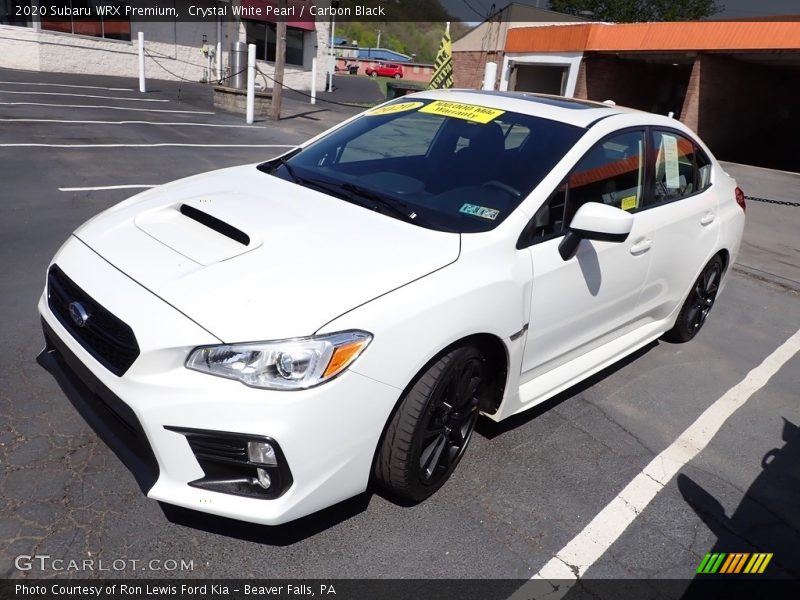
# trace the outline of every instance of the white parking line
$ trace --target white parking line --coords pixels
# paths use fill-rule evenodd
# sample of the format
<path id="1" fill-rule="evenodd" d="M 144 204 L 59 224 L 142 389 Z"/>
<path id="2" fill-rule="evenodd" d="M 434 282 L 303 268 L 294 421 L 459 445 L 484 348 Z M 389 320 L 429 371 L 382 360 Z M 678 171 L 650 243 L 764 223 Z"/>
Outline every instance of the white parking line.
<path id="1" fill-rule="evenodd" d="M 49 92 L 27 91 L 20 91 L 0 90 L 0 93 L 5 94 L 37 95 L 60 96 L 113 100 L 148 102 L 169 102 L 169 99 L 141 98 L 119 97 L 113 97 L 85 94 L 78 94 L 62 92 Z"/>
<path id="2" fill-rule="evenodd" d="M 65 108 L 78 108 L 103 109 L 146 112 L 174 113 L 212 115 L 216 113 L 205 111 L 177 110 L 171 109 L 152 109 L 128 107 L 122 107 L 102 105 L 80 105 L 58 104 L 47 103 L 25 102 L 0 102 L 0 105 L 13 106 L 41 106 Z"/>
<path id="3" fill-rule="evenodd" d="M 149 185 L 147 184 L 129 184 L 127 185 L 99 186 L 97 187 L 68 187 L 58 188 L 59 191 L 66 192 L 89 191 L 109 190 L 128 189 L 153 188 L 158 186 L 158 184 Z"/>
<path id="4" fill-rule="evenodd" d="M 144 147 L 186 147 L 209 148 L 292 148 L 296 147 L 295 145 L 257 144 L 205 144 L 183 143 L 165 143 L 143 144 L 57 144 L 35 143 L 0 143 L 0 147 L 37 147 L 60 148 L 121 148 Z"/>
<path id="5" fill-rule="evenodd" d="M 158 122 L 131 120 L 115 121 L 83 120 L 47 119 L 22 118 L 10 118 L 6 119 L 0 119 L 0 122 L 41 123 L 82 124 L 113 125 L 154 125 L 177 126 L 187 126 L 208 127 L 229 128 L 267 129 L 267 127 L 254 125 L 220 124 L 185 122 Z"/>
<path id="6" fill-rule="evenodd" d="M 712 404 L 667 448 L 659 454 L 604 508 L 592 520 L 585 528 L 540 569 L 530 582 L 519 589 L 510 598 L 516 599 L 528 596 L 534 587 L 541 594 L 547 582 L 547 598 L 561 598 L 611 546 L 653 499 L 685 465 L 704 449 L 729 417 L 768 382 L 770 378 L 800 350 L 800 330 L 798 330 L 740 382 Z"/>
<path id="7" fill-rule="evenodd" d="M 93 89 L 113 91 L 134 91 L 133 88 L 123 88 L 111 87 L 91 86 L 64 84 L 35 82 L 22 82 L 0 81 L 0 84 L 5 85 L 22 85 L 56 87 L 61 87 L 85 89 Z"/>

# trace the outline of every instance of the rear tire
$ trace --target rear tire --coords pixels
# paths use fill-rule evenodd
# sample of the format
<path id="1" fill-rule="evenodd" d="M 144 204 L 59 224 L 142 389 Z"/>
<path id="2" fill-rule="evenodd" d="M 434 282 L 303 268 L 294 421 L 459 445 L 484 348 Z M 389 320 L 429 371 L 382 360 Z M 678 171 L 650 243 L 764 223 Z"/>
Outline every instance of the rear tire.
<path id="1" fill-rule="evenodd" d="M 394 77 L 394 79 L 399 79 L 401 78 L 400 74 L 395 74 Z"/>
<path id="2" fill-rule="evenodd" d="M 691 289 L 680 311 L 673 328 L 664 334 L 663 338 L 667 341 L 678 343 L 688 342 L 700 331 L 716 299 L 724 267 L 721 257 L 717 255 L 711 259 L 701 273 Z"/>
<path id="3" fill-rule="evenodd" d="M 447 481 L 464 454 L 478 417 L 479 400 L 487 381 L 487 363 L 482 354 L 473 346 L 464 346 L 450 351 L 428 367 L 402 399 L 386 430 L 380 445 L 373 471 L 376 482 L 389 493 L 403 499 L 418 502 L 432 495 Z"/>

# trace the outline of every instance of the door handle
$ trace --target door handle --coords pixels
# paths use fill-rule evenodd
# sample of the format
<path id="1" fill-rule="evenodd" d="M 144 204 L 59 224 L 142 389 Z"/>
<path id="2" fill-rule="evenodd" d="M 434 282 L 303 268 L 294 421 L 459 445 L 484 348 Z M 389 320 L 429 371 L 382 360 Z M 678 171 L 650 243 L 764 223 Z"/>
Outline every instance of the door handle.
<path id="1" fill-rule="evenodd" d="M 715 214 L 712 212 L 708 212 L 701 218 L 700 223 L 701 225 L 706 226 L 712 223 L 715 219 Z"/>
<path id="2" fill-rule="evenodd" d="M 652 240 L 645 238 L 639 240 L 630 247 L 630 253 L 633 255 L 639 255 L 644 253 L 648 251 L 652 246 Z"/>

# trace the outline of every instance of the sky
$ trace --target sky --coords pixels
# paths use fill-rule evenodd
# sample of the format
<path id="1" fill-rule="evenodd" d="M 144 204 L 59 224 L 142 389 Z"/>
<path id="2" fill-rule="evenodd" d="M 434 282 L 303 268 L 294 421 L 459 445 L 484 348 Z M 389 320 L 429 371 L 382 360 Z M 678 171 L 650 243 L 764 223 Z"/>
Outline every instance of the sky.
<path id="1" fill-rule="evenodd" d="M 800 15 L 800 0 L 718 0 L 718 3 L 725 5 L 725 9 L 713 17 L 730 18 L 736 18 L 753 16 Z M 465 21 L 472 22 L 480 22 L 492 12 L 492 5 L 497 10 L 509 4 L 511 0 L 440 0 L 441 4 L 452 14 Z M 549 4 L 548 0 L 513 0 L 518 3 L 548 8 Z"/>

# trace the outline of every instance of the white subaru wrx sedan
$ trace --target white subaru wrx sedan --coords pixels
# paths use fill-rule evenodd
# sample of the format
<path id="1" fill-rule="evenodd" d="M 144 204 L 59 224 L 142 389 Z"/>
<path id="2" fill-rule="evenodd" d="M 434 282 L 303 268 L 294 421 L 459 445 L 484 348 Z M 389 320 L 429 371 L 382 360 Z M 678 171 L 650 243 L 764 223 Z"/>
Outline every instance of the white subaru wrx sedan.
<path id="1" fill-rule="evenodd" d="M 278 524 L 306 515 L 364 491 L 371 481 L 403 499 L 421 501 L 444 484 L 462 458 L 479 414 L 498 421 L 532 407 L 662 336 L 679 343 L 693 338 L 704 323 L 738 251 L 745 221 L 743 194 L 699 139 L 677 120 L 613 106 L 542 95 L 439 90 L 408 96 L 364 112 L 270 162 L 201 174 L 146 191 L 102 213 L 78 229 L 55 255 L 39 305 L 47 344 L 43 356 L 81 412 L 129 465 L 149 497 L 183 507 L 262 524 Z"/>

